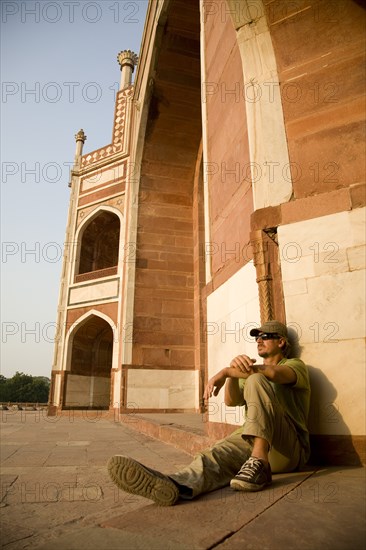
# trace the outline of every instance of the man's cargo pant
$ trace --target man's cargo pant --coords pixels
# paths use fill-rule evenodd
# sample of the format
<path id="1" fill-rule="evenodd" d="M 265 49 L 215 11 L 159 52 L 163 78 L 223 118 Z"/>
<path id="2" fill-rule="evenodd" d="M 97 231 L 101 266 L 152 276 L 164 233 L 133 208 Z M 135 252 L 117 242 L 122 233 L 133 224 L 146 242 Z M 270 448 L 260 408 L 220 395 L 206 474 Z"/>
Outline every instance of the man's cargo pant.
<path id="1" fill-rule="evenodd" d="M 219 441 L 212 447 L 198 454 L 190 465 L 174 474 L 169 476 L 178 484 L 189 488 L 188 493 L 182 492 L 182 497 L 193 498 L 200 494 L 215 490 L 227 486 L 246 460 L 251 456 L 253 445 L 252 436 L 262 437 L 270 444 L 269 460 L 274 473 L 293 471 L 304 463 L 304 450 L 300 444 L 296 430 L 294 426 L 276 397 L 272 386 L 263 374 L 257 373 L 247 377 L 244 389 L 244 395 L 247 413 L 244 426 L 240 427 L 223 440 Z"/>

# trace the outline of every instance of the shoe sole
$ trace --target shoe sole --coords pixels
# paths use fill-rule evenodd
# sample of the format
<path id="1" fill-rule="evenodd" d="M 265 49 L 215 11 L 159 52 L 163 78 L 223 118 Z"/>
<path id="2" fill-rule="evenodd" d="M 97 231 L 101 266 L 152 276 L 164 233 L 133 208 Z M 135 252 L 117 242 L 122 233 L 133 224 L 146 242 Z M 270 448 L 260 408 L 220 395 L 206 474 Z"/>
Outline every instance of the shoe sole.
<path id="1" fill-rule="evenodd" d="M 251 483 L 234 479 L 230 481 L 230 486 L 233 490 L 242 491 L 254 492 L 259 491 L 263 489 L 267 486 L 271 484 L 270 483 L 256 484 Z"/>
<path id="2" fill-rule="evenodd" d="M 138 462 L 128 457 L 116 455 L 111 458 L 108 463 L 108 471 L 112 480 L 118 487 L 124 491 L 153 500 L 156 503 L 161 506 L 172 506 L 177 500 L 179 496 L 179 491 L 174 483 L 155 475 Z"/>

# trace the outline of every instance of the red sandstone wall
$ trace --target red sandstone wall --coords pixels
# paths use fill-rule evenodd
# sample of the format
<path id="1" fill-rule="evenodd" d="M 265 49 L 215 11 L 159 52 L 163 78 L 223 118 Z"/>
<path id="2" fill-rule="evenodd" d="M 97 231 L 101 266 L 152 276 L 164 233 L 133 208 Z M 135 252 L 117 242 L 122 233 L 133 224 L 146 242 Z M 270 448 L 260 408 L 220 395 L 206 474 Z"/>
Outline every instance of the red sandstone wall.
<path id="1" fill-rule="evenodd" d="M 266 13 L 277 61 L 292 172 L 295 199 L 331 191 L 364 181 L 364 98 L 364 52 L 365 10 L 358 0 L 298 0 L 294 1 L 280 0 L 265 0 Z"/>
<path id="2" fill-rule="evenodd" d="M 209 176 L 209 194 L 212 250 L 212 272 L 213 276 L 229 264 L 233 264 L 230 275 L 243 264 L 240 252 L 249 241 L 250 217 L 253 210 L 245 105 L 241 58 L 237 44 L 235 31 L 230 16 L 220 17 L 216 14 L 207 16 L 205 24 L 205 47 L 206 81 L 203 85 L 203 100 L 207 102 L 207 127 L 208 163 L 204 168 L 204 177 Z"/>

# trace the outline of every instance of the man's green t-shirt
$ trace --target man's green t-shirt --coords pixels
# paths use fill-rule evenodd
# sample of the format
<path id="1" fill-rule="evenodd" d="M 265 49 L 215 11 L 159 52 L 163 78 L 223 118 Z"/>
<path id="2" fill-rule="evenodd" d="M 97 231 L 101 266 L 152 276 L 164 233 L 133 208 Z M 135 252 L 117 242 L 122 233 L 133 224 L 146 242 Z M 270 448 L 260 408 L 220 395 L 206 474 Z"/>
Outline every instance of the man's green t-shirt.
<path id="1" fill-rule="evenodd" d="M 310 387 L 309 376 L 307 367 L 302 360 L 295 358 L 288 359 L 284 358 L 277 364 L 282 365 L 286 365 L 292 369 L 296 375 L 296 382 L 293 384 L 282 384 L 270 382 L 274 390 L 276 397 L 295 427 L 301 444 L 303 447 L 308 458 L 310 453 L 309 434 L 307 424 L 310 402 Z M 243 389 L 245 384 L 245 379 L 239 379 L 239 386 Z"/>

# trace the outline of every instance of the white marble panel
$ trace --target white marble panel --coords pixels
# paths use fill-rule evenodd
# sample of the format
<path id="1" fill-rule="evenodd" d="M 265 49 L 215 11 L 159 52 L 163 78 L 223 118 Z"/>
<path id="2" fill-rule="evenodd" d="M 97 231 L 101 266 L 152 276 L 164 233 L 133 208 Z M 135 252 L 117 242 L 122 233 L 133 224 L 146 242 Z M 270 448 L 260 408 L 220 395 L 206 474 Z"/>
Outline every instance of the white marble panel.
<path id="1" fill-rule="evenodd" d="M 127 403 L 135 408 L 172 408 L 195 409 L 195 388 L 196 376 L 195 371 L 146 369 L 129 369 L 128 374 Z"/>
<path id="2" fill-rule="evenodd" d="M 67 380 L 65 405 L 68 406 L 80 407 L 99 406 L 108 406 L 110 399 L 110 377 L 83 376 L 74 374 L 69 374 Z"/>
<path id="3" fill-rule="evenodd" d="M 296 322 L 300 325 L 302 333 L 301 337 L 302 343 L 311 343 L 319 341 L 339 340 L 364 337 L 365 325 L 364 299 L 365 293 L 365 280 L 363 271 L 355 271 L 329 276 L 325 276 L 307 280 L 308 294 L 285 295 L 285 300 L 287 320 Z"/>
<path id="4" fill-rule="evenodd" d="M 111 183 L 116 180 L 119 180 L 126 177 L 125 170 L 127 164 L 124 163 L 107 170 L 97 172 L 93 175 L 82 180 L 82 192 L 90 191 L 94 188 L 104 184 L 104 183 L 111 182 Z"/>
<path id="5" fill-rule="evenodd" d="M 364 245 L 353 247 L 346 250 L 348 260 L 349 268 L 352 271 L 366 268 L 366 246 Z"/>
<path id="6" fill-rule="evenodd" d="M 80 303 L 98 301 L 118 297 L 119 279 L 115 279 L 97 283 L 93 282 L 84 285 L 71 288 L 69 292 L 69 305 L 72 305 Z"/>
<path id="7" fill-rule="evenodd" d="M 319 253 L 319 254 L 314 261 L 314 276 L 319 276 L 324 274 L 328 275 L 335 274 L 345 272 L 349 270 L 349 267 L 346 249 L 339 249 L 335 243 L 327 243 L 329 244 L 324 246 L 325 250 Z"/>
<path id="8" fill-rule="evenodd" d="M 309 417 L 309 427 L 312 433 L 321 434 L 343 434 L 364 435 L 366 431 L 365 390 L 365 351 L 364 338 L 340 341 L 336 343 L 319 342 L 319 343 L 306 344 L 301 357 L 309 367 L 312 389 L 311 409 Z"/>
<path id="9" fill-rule="evenodd" d="M 251 164 L 253 171 L 253 197 L 255 209 L 286 202 L 290 199 L 292 191 L 291 175 L 288 169 L 289 161 L 281 98 L 280 96 L 276 60 L 262 2 L 260 2 L 261 9 L 259 16 L 254 18 L 250 25 L 240 24 L 237 30 L 237 41 L 242 61 L 245 91 L 248 99 L 245 103 L 247 117 L 248 137 Z M 233 0 L 228 1 L 234 4 Z"/>
<path id="10" fill-rule="evenodd" d="M 121 371 L 115 371 L 114 375 L 113 394 L 113 405 L 114 407 L 118 407 L 120 406 L 121 396 Z"/>
<path id="11" fill-rule="evenodd" d="M 313 386 L 312 411 L 310 417 L 310 428 L 313 433 L 361 435 L 365 433 L 365 352 L 364 341 L 366 321 L 365 316 L 365 292 L 364 251 L 365 227 L 364 208 L 287 225 L 279 228 L 279 243 L 282 248 L 291 242 L 297 242 L 302 255 L 296 266 L 282 260 L 281 264 L 287 322 L 293 325 L 299 335 L 303 359 L 312 366 L 311 371 Z"/>
<path id="12" fill-rule="evenodd" d="M 58 406 L 60 404 L 60 400 L 61 382 L 61 376 L 60 374 L 56 374 L 54 384 L 55 384 L 54 395 L 54 404 Z"/>
<path id="13" fill-rule="evenodd" d="M 208 297 L 208 306 L 210 309 L 210 317 L 208 312 L 208 318 L 213 317 L 216 321 L 220 319 L 220 311 L 222 316 L 225 316 L 227 312 L 231 312 L 242 305 L 247 303 L 254 297 L 258 296 L 258 291 L 256 281 L 256 271 L 253 262 L 251 261 L 239 270 L 227 281 L 211 294 Z"/>
<path id="14" fill-rule="evenodd" d="M 67 379 L 66 391 L 65 404 L 66 406 L 83 407 L 83 406 L 88 407 L 90 404 L 90 377 L 85 376 L 73 375 L 69 375 Z"/>
<path id="15" fill-rule="evenodd" d="M 194 394 L 195 398 L 195 402 L 194 404 L 195 410 L 199 410 L 200 408 L 201 398 L 202 396 L 200 395 L 198 390 L 200 381 L 200 372 L 197 370 L 195 370 L 194 373 L 194 377 L 195 389 Z"/>
<path id="16" fill-rule="evenodd" d="M 296 279 L 298 280 L 293 280 L 283 281 L 283 287 L 284 293 L 286 297 L 307 294 L 308 291 L 306 279 Z"/>
<path id="17" fill-rule="evenodd" d="M 352 238 L 352 246 L 356 246 L 361 245 L 365 243 L 365 237 L 366 215 L 366 208 L 358 208 L 350 211 L 349 214 L 350 226 Z"/>
<path id="18" fill-rule="evenodd" d="M 304 278 L 313 277 L 315 273 L 314 257 L 310 254 L 305 256 L 302 250 L 297 243 L 291 244 L 291 240 L 283 245 L 282 250 L 280 246 L 281 260 L 282 281 L 289 281 L 296 280 L 300 278 Z"/>
<path id="19" fill-rule="evenodd" d="M 341 260 L 338 252 L 344 249 L 364 244 L 365 238 L 365 209 L 361 208 L 350 211 L 338 213 L 280 226 L 278 232 L 281 261 L 282 271 L 286 271 L 292 267 L 291 261 L 286 261 L 286 256 L 291 260 L 308 256 L 313 257 L 315 264 L 320 254 L 327 258 L 329 263 L 336 259 Z M 296 261 L 292 262 L 298 265 Z"/>
<path id="20" fill-rule="evenodd" d="M 110 377 L 92 377 L 91 405 L 95 407 L 100 406 L 105 406 L 109 405 L 110 399 Z"/>
<path id="21" fill-rule="evenodd" d="M 208 360 L 208 376 L 211 377 L 224 367 L 229 366 L 230 362 L 236 355 L 245 354 L 257 359 L 255 342 L 249 335 L 250 329 L 260 324 L 258 292 L 255 268 L 251 261 L 214 292 L 207 297 L 207 317 L 208 329 L 207 338 Z M 242 411 L 238 408 L 226 407 L 223 402 L 223 388 L 217 397 L 212 397 L 208 406 L 209 420 L 216 422 L 242 423 Z"/>
<path id="22" fill-rule="evenodd" d="M 341 273 L 349 270 L 349 258 L 346 250 L 360 244 L 361 234 L 361 228 L 364 223 L 363 208 L 358 211 L 344 212 L 318 218 L 290 224 L 284 226 L 280 226 L 278 230 L 282 277 L 285 282 L 301 279 L 307 279 L 325 274 L 332 274 Z M 288 285 L 288 291 L 293 293 L 292 286 Z"/>

